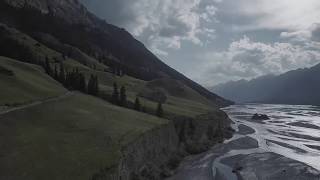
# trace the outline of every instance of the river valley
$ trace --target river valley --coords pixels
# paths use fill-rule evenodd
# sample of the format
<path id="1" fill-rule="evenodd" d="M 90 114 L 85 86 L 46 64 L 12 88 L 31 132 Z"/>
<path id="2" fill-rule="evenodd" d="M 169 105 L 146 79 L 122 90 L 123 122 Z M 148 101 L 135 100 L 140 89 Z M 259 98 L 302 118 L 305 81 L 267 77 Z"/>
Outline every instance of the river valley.
<path id="1" fill-rule="evenodd" d="M 231 125 L 236 132 L 233 137 L 225 142 L 214 147 L 209 151 L 205 153 L 187 158 L 182 164 L 175 176 L 170 178 L 170 180 L 237 180 L 274 179 L 289 180 L 293 179 L 302 180 L 320 180 L 320 107 L 303 105 L 277 105 L 255 104 L 244 104 L 231 106 L 223 109 L 235 123 Z M 267 120 L 252 120 L 251 116 L 256 113 L 266 114 L 271 118 Z"/>

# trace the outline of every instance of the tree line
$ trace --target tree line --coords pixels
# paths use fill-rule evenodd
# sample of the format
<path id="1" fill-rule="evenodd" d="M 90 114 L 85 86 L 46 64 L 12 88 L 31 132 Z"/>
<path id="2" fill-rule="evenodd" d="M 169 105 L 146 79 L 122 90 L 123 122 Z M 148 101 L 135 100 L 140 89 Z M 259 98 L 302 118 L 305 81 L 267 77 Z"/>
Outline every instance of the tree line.
<path id="1" fill-rule="evenodd" d="M 153 113 L 147 112 L 147 110 L 145 106 L 142 106 L 140 101 L 139 97 L 136 97 L 135 102 L 132 104 L 127 100 L 126 89 L 124 86 L 121 86 L 120 91 L 116 82 L 113 85 L 113 90 L 111 98 L 111 103 L 120 106 L 133 109 L 137 111 L 146 113 L 153 114 L 159 117 L 163 117 L 164 115 L 164 109 L 163 111 L 162 103 L 159 102 L 157 106 L 156 111 Z"/>
<path id="2" fill-rule="evenodd" d="M 98 77 L 95 75 L 91 75 L 87 83 L 86 78 L 84 74 L 80 72 L 78 68 L 75 68 L 71 71 L 66 71 L 62 62 L 59 63 L 59 68 L 57 64 L 54 66 L 54 70 L 51 66 L 48 57 L 47 58 L 46 56 L 45 61 L 42 65 L 45 70 L 46 73 L 53 78 L 59 82 L 66 88 L 69 90 L 77 90 L 81 92 L 89 94 L 94 96 L 98 96 L 99 92 L 99 86 Z"/>
<path id="3" fill-rule="evenodd" d="M 46 73 L 57 81 L 61 83 L 63 86 L 69 90 L 75 90 L 95 96 L 99 96 L 99 85 L 98 76 L 91 74 L 89 79 L 90 80 L 86 81 L 86 76 L 81 72 L 80 72 L 78 68 L 75 68 L 71 71 L 67 71 L 65 70 L 63 62 L 61 61 L 52 68 L 48 57 L 46 57 L 44 63 L 41 64 L 43 67 Z M 117 83 L 113 83 L 113 91 L 111 97 L 109 100 L 112 104 L 127 108 L 134 109 L 134 110 L 146 113 L 153 114 L 159 117 L 164 117 L 164 111 L 161 103 L 159 102 L 157 106 L 156 111 L 152 113 L 151 112 L 147 112 L 146 107 L 141 105 L 139 97 L 136 98 L 134 103 L 127 101 L 126 89 L 123 85 L 119 90 Z"/>

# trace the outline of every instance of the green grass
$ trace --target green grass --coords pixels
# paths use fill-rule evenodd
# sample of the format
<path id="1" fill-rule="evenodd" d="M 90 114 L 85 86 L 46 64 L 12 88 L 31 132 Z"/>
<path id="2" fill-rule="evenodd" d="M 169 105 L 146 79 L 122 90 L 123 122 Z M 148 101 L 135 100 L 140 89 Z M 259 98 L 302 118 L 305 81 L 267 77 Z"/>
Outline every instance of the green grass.
<path id="1" fill-rule="evenodd" d="M 21 104 L 37 100 L 58 96 L 65 93 L 66 91 L 63 87 L 44 73 L 39 66 L 24 63 L 4 57 L 0 57 L 0 66 L 6 68 L 14 73 L 13 77 L 6 74 L 0 74 L 0 87 L 1 91 L 0 96 L 0 106 L 6 104 Z"/>
<path id="2" fill-rule="evenodd" d="M 0 116 L 0 158 L 0 179 L 51 179 L 68 180 L 72 179 L 85 180 L 89 179 L 91 175 L 97 172 L 102 168 L 110 168 L 117 164 L 120 156 L 120 148 L 129 142 L 134 140 L 147 131 L 151 130 L 167 123 L 167 121 L 156 117 L 111 105 L 99 99 L 93 97 L 80 94 L 76 94 L 65 99 L 54 102 L 50 102 L 23 110 L 16 111 L 5 115 Z"/>
<path id="3" fill-rule="evenodd" d="M 97 69 L 95 70 L 78 62 L 77 60 L 68 58 L 64 62 L 64 66 L 70 71 L 75 68 L 77 68 L 86 75 L 86 79 L 88 80 L 91 74 L 98 75 L 100 90 L 108 94 L 111 94 L 113 90 L 113 83 L 117 81 L 118 87 L 125 86 L 127 90 L 127 96 L 130 101 L 134 101 L 137 95 L 141 92 L 155 88 L 159 88 L 163 89 L 167 92 L 168 100 L 164 105 L 165 111 L 173 114 L 193 117 L 206 112 L 211 108 L 215 108 L 208 100 L 192 89 L 174 80 L 167 78 L 156 80 L 149 82 L 141 80 L 128 76 L 119 77 L 107 72 L 101 71 L 106 66 L 97 65 Z M 59 65 L 53 63 L 55 59 L 60 61 L 62 57 L 62 54 L 49 48 L 42 44 L 37 46 L 38 42 L 29 36 L 17 31 L 15 31 L 9 28 L 10 33 L 12 38 L 28 47 L 37 57 L 43 57 L 39 59 L 44 59 L 44 57 L 48 57 L 52 65 Z M 157 105 L 156 103 L 148 100 L 144 100 L 147 107 L 155 109 Z M 89 65 L 95 62 L 99 63 L 95 59 L 85 55 L 82 56 L 86 56 L 87 62 Z M 182 88 L 182 92 L 178 90 Z"/>
<path id="4" fill-rule="evenodd" d="M 120 149 L 147 132 L 167 124 L 167 120 L 112 105 L 100 99 L 78 93 L 55 101 L 47 102 L 43 104 L 5 114 L 0 116 L 0 179 L 50 179 L 65 180 L 82 179 L 87 180 L 100 169 L 111 168 L 118 164 L 120 156 Z M 118 87 L 125 86 L 127 90 L 127 99 L 133 102 L 138 94 L 146 89 L 163 88 L 167 93 L 168 98 L 163 107 L 166 115 L 186 116 L 193 118 L 206 113 L 215 108 L 210 102 L 195 91 L 179 83 L 175 86 L 170 86 L 175 81 L 169 80 L 161 80 L 153 82 L 148 82 L 128 76 L 119 77 L 107 72 L 100 71 L 106 67 L 98 65 L 96 70 L 84 65 L 73 59 L 67 58 L 63 65 L 70 71 L 75 68 L 86 75 L 87 81 L 91 73 L 98 76 L 100 90 L 111 95 L 113 88 L 113 83 L 117 81 Z M 21 104 L 58 96 L 67 92 L 61 85 L 44 73 L 41 67 L 24 63 L 11 59 L 0 57 L 0 68 L 14 72 L 14 77 L 4 73 L 0 74 L 0 107 L 5 104 Z M 21 33 L 12 31 L 12 37 L 29 48 L 35 55 L 41 59 L 48 57 L 54 68 L 55 60 L 59 61 L 62 57 L 61 53 L 55 51 L 41 44 L 30 37 Z M 156 102 L 141 98 L 141 104 L 155 111 L 157 106 Z M 87 57 L 88 63 L 95 63 L 96 59 Z M 178 90 L 182 88 L 182 93 Z"/>

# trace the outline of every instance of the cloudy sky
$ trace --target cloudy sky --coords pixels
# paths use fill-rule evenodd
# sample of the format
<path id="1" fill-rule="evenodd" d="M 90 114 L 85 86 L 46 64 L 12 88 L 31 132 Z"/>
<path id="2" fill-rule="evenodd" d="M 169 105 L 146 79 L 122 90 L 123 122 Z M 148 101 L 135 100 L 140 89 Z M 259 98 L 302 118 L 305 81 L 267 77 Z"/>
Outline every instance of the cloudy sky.
<path id="1" fill-rule="evenodd" d="M 201 84 L 208 87 L 231 80 L 249 79 L 268 74 L 279 74 L 290 70 L 312 66 L 320 62 L 320 0 L 314 0 L 81 0 L 90 10 L 108 22 L 126 29 L 142 42 L 153 52 L 166 63 Z"/>

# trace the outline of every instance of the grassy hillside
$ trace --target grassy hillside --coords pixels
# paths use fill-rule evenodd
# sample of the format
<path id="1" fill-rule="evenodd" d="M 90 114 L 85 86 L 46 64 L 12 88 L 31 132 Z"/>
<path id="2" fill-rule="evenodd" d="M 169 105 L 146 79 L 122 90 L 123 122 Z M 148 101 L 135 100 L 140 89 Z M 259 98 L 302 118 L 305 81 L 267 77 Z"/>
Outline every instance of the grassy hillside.
<path id="1" fill-rule="evenodd" d="M 82 94 L 74 92 L 70 96 L 8 113 L 0 116 L 0 154 L 6 154 L 0 157 L 0 179 L 18 178 L 29 179 L 57 179 L 61 180 L 78 179 L 88 179 L 100 169 L 111 169 L 116 166 L 121 156 L 120 151 L 122 147 L 131 142 L 146 132 L 167 124 L 168 120 L 163 119 L 150 115 L 112 105 L 103 100 Z M 67 92 L 63 87 L 44 73 L 41 67 L 17 61 L 9 58 L 1 57 L 0 62 L 1 97 L 1 101 L 8 103 L 27 102 L 58 96 Z M 69 59 L 63 62 L 68 69 L 76 67 L 87 75 L 94 74 L 99 75 L 100 88 L 102 92 L 111 93 L 113 81 L 128 88 L 128 100 L 132 101 L 140 91 L 147 87 L 148 82 L 125 76 L 120 77 L 106 72 L 97 71 L 85 66 L 74 60 Z M 169 94 L 164 107 L 166 115 L 184 116 L 193 117 L 207 113 L 211 108 L 201 100 L 195 101 L 186 97 L 177 97 Z M 141 103 L 154 111 L 158 103 L 142 98 Z M 196 97 L 190 94 L 191 97 Z"/>
<path id="2" fill-rule="evenodd" d="M 217 139 L 221 139 L 221 121 L 227 117 L 217 118 L 207 113 L 214 111 L 218 116 L 217 107 L 231 103 L 210 92 L 163 63 L 128 33 L 123 30 L 103 22 L 95 17 L 75 1 L 46 1 L 40 0 L 26 1 L 26 8 L 14 7 L 24 0 L 0 2 L 0 108 L 12 105 L 17 106 L 8 113 L 0 113 L 0 179 L 25 179 L 88 180 L 101 169 L 103 172 L 116 169 L 120 159 L 125 160 L 129 169 L 126 175 L 149 175 L 147 171 L 157 171 L 159 177 L 170 173 L 165 166 L 178 153 L 199 152 L 188 147 L 194 146 L 204 150 Z M 114 83 L 126 89 L 127 102 L 119 104 L 119 97 L 111 99 Z M 163 103 L 164 119 L 154 116 L 159 102 L 151 97 L 157 93 L 164 97 Z M 134 144 L 140 141 L 143 146 L 131 147 L 133 152 L 127 160 L 123 148 L 129 144 Z M 38 11 L 37 7 L 27 6 L 38 2 L 48 8 L 49 15 Z M 143 113 L 131 110 L 137 97 L 139 96 Z M 136 140 L 149 131 L 153 131 L 156 140 L 143 138 Z M 150 164 L 154 157 L 162 158 L 160 163 Z M 181 144 L 181 149 L 170 144 L 170 140 Z M 78 90 L 84 93 L 92 94 L 96 97 L 72 91 Z M 140 152 L 140 157 L 135 157 L 140 149 L 147 150 Z M 50 14 L 52 10 L 57 10 L 54 15 Z M 211 132 L 214 126 L 216 133 Z M 151 144 L 143 142 L 151 140 Z M 126 108 L 116 106 L 120 104 Z M 51 77 L 45 74 L 44 69 Z M 197 118 L 201 115 L 206 118 Z M 70 90 L 65 89 L 62 84 Z M 157 146 L 164 139 L 162 144 Z"/>
<path id="3" fill-rule="evenodd" d="M 82 179 L 86 180 L 99 169 L 110 168 L 116 164 L 120 155 L 120 147 L 138 137 L 143 133 L 168 122 L 166 120 L 145 114 L 118 107 L 96 98 L 76 93 L 74 95 L 58 101 L 45 103 L 41 105 L 13 112 L 0 116 L 0 153 L 6 156 L 0 156 L 0 179 L 16 178 L 25 179 L 59 179 L 59 180 Z"/>
<path id="4" fill-rule="evenodd" d="M 45 74 L 39 66 L 24 63 L 4 57 L 0 57 L 0 69 L 4 70 L 0 71 L 0 87 L 1 91 L 0 96 L 0 106 L 5 104 L 10 105 L 27 103 L 33 101 L 61 95 L 65 93 L 66 91 L 62 86 Z M 10 72 L 12 73 L 5 73 L 5 71 Z"/>
<path id="5" fill-rule="evenodd" d="M 209 91 L 168 66 L 154 55 L 140 42 L 136 40 L 133 36 L 123 29 L 117 27 L 107 23 L 86 10 L 86 8 L 76 1 L 67 1 L 63 4 L 58 0 L 48 1 L 40 0 L 26 1 L 26 8 L 22 8 L 19 4 L 23 4 L 25 0 L 17 0 L 13 1 L 0 2 L 0 21 L 17 28 L 57 51 L 62 52 L 61 47 L 64 49 L 70 45 L 73 46 L 75 51 L 80 51 L 106 64 L 120 66 L 131 76 L 145 80 L 153 80 L 159 78 L 169 77 L 178 80 L 200 94 L 204 97 L 212 101 L 219 106 L 229 105 L 231 102 L 225 100 Z M 69 56 L 82 62 L 80 59 L 84 58 L 86 63 L 90 63 L 93 59 L 90 60 L 81 53 L 74 52 L 75 54 L 71 52 Z M 50 9 L 59 9 L 54 14 L 50 14 Z M 110 63 L 110 59 L 113 59 L 113 64 Z M 56 40 L 57 43 L 50 43 Z M 48 14 L 41 12 L 49 12 Z M 105 63 L 105 60 L 109 62 Z"/>
<path id="6" fill-rule="evenodd" d="M 169 78 L 164 78 L 151 81 L 150 82 L 138 79 L 127 75 L 121 76 L 117 76 L 111 73 L 103 71 L 101 66 L 96 65 L 96 69 L 92 69 L 92 64 L 88 63 L 83 63 L 83 59 L 74 59 L 67 56 L 64 60 L 62 53 L 56 51 L 48 47 L 29 36 L 13 28 L 10 28 L 5 25 L 1 25 L 0 36 L 10 40 L 10 44 L 18 47 L 12 47 L 11 50 L 13 52 L 6 51 L 7 54 L 14 57 L 16 53 L 12 50 L 22 48 L 28 52 L 21 55 L 30 54 L 31 62 L 38 61 L 44 61 L 45 57 L 48 57 L 52 67 L 57 66 L 59 67 L 60 62 L 62 61 L 67 71 L 71 71 L 76 68 L 86 75 L 86 79 L 88 80 L 91 74 L 98 75 L 100 91 L 105 94 L 111 95 L 113 90 L 113 83 L 116 82 L 119 87 L 124 86 L 126 87 L 128 100 L 134 102 L 135 98 L 142 93 L 158 90 L 158 89 L 163 90 L 167 97 L 167 100 L 164 104 L 165 112 L 172 115 L 193 117 L 208 112 L 215 105 L 194 90 L 180 82 Z M 154 111 L 157 106 L 157 102 L 151 101 L 145 98 L 141 98 L 142 104 L 152 111 Z M 22 57 L 16 57 L 16 58 L 23 61 L 30 61 L 30 59 L 26 59 Z M 98 61 L 91 57 L 90 62 L 100 63 Z M 52 40 L 53 42 L 57 40 Z"/>

